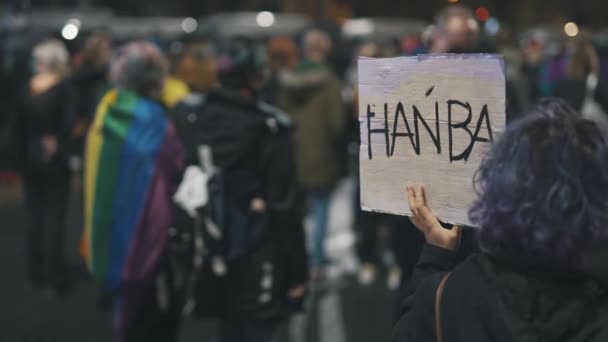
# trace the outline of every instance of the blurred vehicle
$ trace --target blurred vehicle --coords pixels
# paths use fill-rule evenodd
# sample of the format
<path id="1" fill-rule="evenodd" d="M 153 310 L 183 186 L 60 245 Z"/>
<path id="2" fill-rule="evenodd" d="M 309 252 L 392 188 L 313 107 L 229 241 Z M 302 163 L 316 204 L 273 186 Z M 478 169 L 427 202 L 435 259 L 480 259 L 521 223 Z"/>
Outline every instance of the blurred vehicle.
<path id="1" fill-rule="evenodd" d="M 123 41 L 146 37 L 154 37 L 165 40 L 170 40 L 177 39 L 185 33 L 191 33 L 188 18 L 180 17 L 135 17 L 119 16 L 111 19 L 109 24 L 110 30 L 116 40 Z"/>
<path id="2" fill-rule="evenodd" d="M 351 40 L 355 39 L 362 40 L 366 40 L 383 41 L 393 39 L 400 39 L 407 36 L 422 34 L 426 27 L 426 23 L 422 20 L 407 18 L 354 18 L 345 22 L 342 28 L 342 34 L 345 39 Z"/>
<path id="3" fill-rule="evenodd" d="M 107 27 L 114 16 L 113 10 L 101 7 L 90 7 L 79 9 L 67 8 L 46 8 L 42 7 L 33 9 L 17 16 L 17 23 L 31 31 L 36 32 L 46 32 L 61 33 L 63 38 L 67 40 L 73 40 L 82 32 L 89 32 Z"/>
<path id="4" fill-rule="evenodd" d="M 298 34 L 311 24 L 311 20 L 306 16 L 294 14 L 279 14 L 265 11 L 263 12 L 245 12 L 223 13 L 217 14 L 199 19 L 200 24 L 198 28 L 197 33 L 207 34 L 215 36 L 221 39 L 227 39 L 237 37 L 245 37 L 251 39 L 263 39 L 275 36 L 292 36 Z"/>

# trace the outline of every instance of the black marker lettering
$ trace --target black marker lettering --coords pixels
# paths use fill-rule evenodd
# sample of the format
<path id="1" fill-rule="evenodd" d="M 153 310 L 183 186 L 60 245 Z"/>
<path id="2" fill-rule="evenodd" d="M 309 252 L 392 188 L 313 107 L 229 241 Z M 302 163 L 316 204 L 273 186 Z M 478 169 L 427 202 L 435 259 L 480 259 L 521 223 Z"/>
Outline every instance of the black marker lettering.
<path id="1" fill-rule="evenodd" d="M 485 142 L 494 142 L 493 135 L 490 120 L 490 118 L 487 105 L 484 105 L 481 111 L 479 119 L 476 128 L 473 139 L 474 141 Z M 488 132 L 488 138 L 479 138 L 479 134 L 481 129 L 482 123 L 485 119 L 486 123 L 486 127 Z"/>
<path id="2" fill-rule="evenodd" d="M 392 144 L 390 156 L 394 154 L 395 143 L 397 137 L 409 137 L 412 145 L 417 155 L 420 155 L 420 151 L 419 144 L 414 141 L 414 134 L 412 134 L 408 121 L 406 117 L 404 108 L 403 103 L 399 102 L 395 111 L 394 120 L 394 124 L 392 136 Z M 408 133 L 401 133 L 397 132 L 397 127 L 399 115 L 400 113 Z M 416 135 L 418 134 L 416 131 Z M 416 130 L 417 132 L 417 125 Z"/>
<path id="3" fill-rule="evenodd" d="M 440 136 L 439 115 L 438 103 L 436 101 L 436 133 L 434 134 L 422 115 L 418 109 L 414 104 L 413 108 L 414 118 L 414 122 L 416 134 L 416 144 L 420 150 L 420 136 L 419 132 L 418 121 L 420 120 L 430 136 L 437 149 L 437 153 L 440 154 L 441 152 Z"/>
<path id="4" fill-rule="evenodd" d="M 470 105 L 468 102 L 464 103 L 456 100 L 447 100 L 448 108 L 448 122 L 449 142 L 450 162 L 461 160 L 467 161 L 473 146 L 474 141 L 473 139 L 473 135 L 468 126 L 471 121 L 472 115 L 472 110 Z M 458 128 L 462 129 L 467 132 L 470 137 L 470 144 L 463 152 L 458 155 L 454 156 L 453 147 L 453 128 Z M 468 112 L 466 120 L 460 123 L 452 124 L 452 105 L 457 105 L 467 109 Z"/>
<path id="5" fill-rule="evenodd" d="M 387 110 L 388 105 L 386 103 L 385 106 L 384 118 L 385 120 L 385 129 L 371 129 L 371 118 L 375 117 L 375 112 L 371 112 L 371 107 L 368 103 L 367 110 L 367 117 L 368 139 L 368 154 L 370 161 L 372 158 L 372 144 L 371 135 L 377 133 L 384 133 L 386 141 L 386 152 L 389 157 L 389 145 L 388 147 L 389 140 L 389 136 Z"/>

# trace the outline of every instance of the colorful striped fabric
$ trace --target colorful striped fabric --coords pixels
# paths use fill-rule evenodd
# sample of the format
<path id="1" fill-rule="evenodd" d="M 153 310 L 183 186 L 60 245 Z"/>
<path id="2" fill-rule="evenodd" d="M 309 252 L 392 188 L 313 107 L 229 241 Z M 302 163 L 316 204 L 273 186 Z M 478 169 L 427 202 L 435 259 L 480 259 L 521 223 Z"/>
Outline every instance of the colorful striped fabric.
<path id="1" fill-rule="evenodd" d="M 130 298 L 130 293 L 152 281 L 154 273 L 167 240 L 167 233 L 172 217 L 172 207 L 171 198 L 175 189 L 173 182 L 179 169 L 181 152 L 173 127 L 167 119 L 164 108 L 155 102 L 145 99 L 126 91 L 111 90 L 103 98 L 97 110 L 87 141 L 85 168 L 85 230 L 83 244 L 85 257 L 89 270 L 96 279 L 102 282 L 105 291 L 115 296 L 115 303 L 120 304 L 117 309 L 119 328 L 129 317 L 128 313 L 136 303 Z"/>

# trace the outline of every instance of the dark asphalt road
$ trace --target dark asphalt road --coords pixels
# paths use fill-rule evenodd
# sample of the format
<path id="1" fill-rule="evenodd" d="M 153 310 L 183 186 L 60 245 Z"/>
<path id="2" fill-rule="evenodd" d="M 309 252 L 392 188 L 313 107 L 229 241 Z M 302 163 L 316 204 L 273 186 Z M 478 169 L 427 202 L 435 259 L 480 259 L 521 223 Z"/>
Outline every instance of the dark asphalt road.
<path id="1" fill-rule="evenodd" d="M 110 313 L 98 311 L 95 284 L 88 280 L 81 280 L 76 283 L 72 292 L 64 298 L 50 298 L 28 286 L 25 280 L 23 236 L 25 220 L 25 216 L 17 188 L 0 184 L 0 269 L 2 273 L 0 280 L 0 342 L 111 342 L 116 340 L 112 333 L 110 323 Z M 351 280 L 340 292 L 341 310 L 345 323 L 345 342 L 387 341 L 390 334 L 391 313 L 394 306 L 394 296 L 380 284 L 362 289 Z M 215 330 L 213 323 L 187 319 L 182 327 L 180 342 L 212 342 Z M 77 244 L 80 233 L 78 197 L 73 195 L 67 239 L 68 255 L 72 262 L 77 263 Z M 308 341 L 322 341 L 317 338 L 319 323 L 315 321 L 318 312 L 313 304 L 312 322 L 308 324 Z"/>

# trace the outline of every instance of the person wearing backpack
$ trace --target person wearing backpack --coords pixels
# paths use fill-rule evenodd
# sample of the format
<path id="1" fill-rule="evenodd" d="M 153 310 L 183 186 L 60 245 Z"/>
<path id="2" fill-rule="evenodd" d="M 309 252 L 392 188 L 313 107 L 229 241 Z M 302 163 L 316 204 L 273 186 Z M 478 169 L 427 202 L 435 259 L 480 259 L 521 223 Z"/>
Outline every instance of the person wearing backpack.
<path id="1" fill-rule="evenodd" d="M 481 227 L 479 239 L 482 252 L 464 258 L 458 253 L 461 227 L 444 228 L 426 205 L 424 186 L 407 186 L 409 202 L 413 214 L 412 221 L 424 234 L 427 242 L 415 270 L 403 308 L 403 316 L 396 326 L 393 342 L 422 341 L 456 342 L 481 341 L 509 342 L 513 341 L 598 342 L 608 340 L 608 284 L 600 280 L 606 275 L 605 255 L 596 252 L 604 251 L 608 237 L 608 137 L 597 124 L 581 116 L 561 100 L 549 100 L 507 128 L 506 132 L 492 148 L 479 170 L 475 180 L 480 195 L 470 210 L 471 221 Z"/>
<path id="2" fill-rule="evenodd" d="M 191 269 L 184 274 L 194 288 L 186 286 L 184 310 L 194 312 L 198 317 L 220 319 L 220 338 L 222 342 L 264 342 L 273 340 L 279 326 L 301 303 L 306 291 L 307 267 L 305 246 L 301 215 L 297 212 L 296 189 L 292 141 L 293 125 L 290 119 L 277 109 L 258 101 L 256 86 L 260 83 L 260 65 L 255 48 L 249 41 L 238 39 L 223 47 L 217 62 L 221 87 L 213 89 L 206 94 L 193 93 L 176 106 L 172 113 L 178 133 L 185 145 L 187 168 L 176 196 L 178 215 L 175 225 L 177 238 L 192 254 Z M 175 251 L 185 250 L 176 246 Z M 181 260 L 174 255 L 173 260 Z"/>

